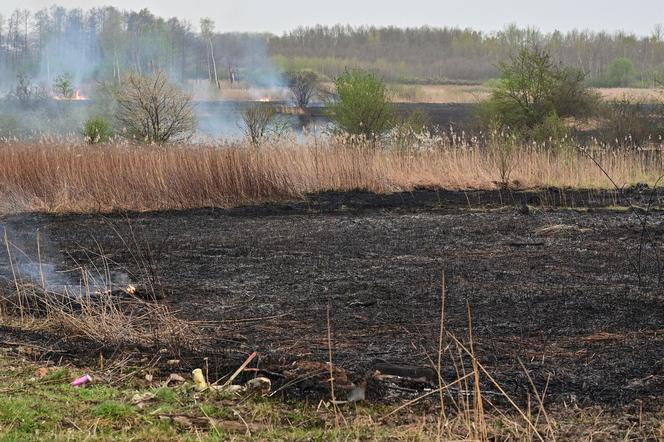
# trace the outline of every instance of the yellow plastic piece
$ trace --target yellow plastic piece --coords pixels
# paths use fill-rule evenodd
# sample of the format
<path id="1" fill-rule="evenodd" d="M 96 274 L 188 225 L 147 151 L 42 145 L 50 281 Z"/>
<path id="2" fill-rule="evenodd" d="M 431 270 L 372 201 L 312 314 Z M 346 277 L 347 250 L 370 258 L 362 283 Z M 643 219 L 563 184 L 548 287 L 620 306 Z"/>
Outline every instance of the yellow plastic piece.
<path id="1" fill-rule="evenodd" d="M 203 373 L 201 369 L 196 369 L 192 371 L 193 380 L 195 384 L 195 387 L 196 391 L 202 391 L 208 388 L 208 386 L 205 380 Z"/>

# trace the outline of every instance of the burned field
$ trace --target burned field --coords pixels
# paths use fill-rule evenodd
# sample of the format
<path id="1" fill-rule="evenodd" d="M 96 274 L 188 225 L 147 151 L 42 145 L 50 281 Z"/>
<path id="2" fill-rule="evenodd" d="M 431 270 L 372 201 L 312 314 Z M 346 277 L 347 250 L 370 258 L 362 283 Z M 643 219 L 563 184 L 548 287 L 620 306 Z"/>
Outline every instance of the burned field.
<path id="1" fill-rule="evenodd" d="M 211 373 L 222 375 L 234 370 L 254 350 L 260 355 L 253 365 L 282 384 L 284 393 L 299 396 L 320 395 L 322 390 L 306 373 L 328 360 L 328 312 L 334 363 L 349 379 L 359 383 L 378 364 L 430 368 L 437 359 L 441 303 L 441 278 L 445 276 L 445 329 L 468 344 L 470 311 L 474 349 L 479 361 L 509 395 L 523 402 L 531 388 L 526 370 L 539 391 L 546 390 L 547 401 L 562 404 L 621 406 L 641 402 L 645 408 L 661 407 L 664 390 L 664 309 L 658 261 L 664 227 L 664 216 L 654 209 L 647 214 L 645 235 L 643 211 L 614 205 L 617 196 L 572 193 L 420 192 L 382 197 L 359 193 L 318 195 L 307 202 L 226 210 L 217 209 L 118 215 L 16 215 L 1 220 L 28 255 L 35 253 L 34 239 L 38 229 L 43 240 L 43 261 L 52 263 L 60 274 L 82 263 L 128 273 L 133 283 L 146 284 L 136 267 L 143 264 L 159 284 L 160 302 L 171 307 L 179 318 L 204 322 L 198 343 L 162 358 L 180 358 L 188 370 L 209 357 Z M 124 348 L 48 332 L 24 332 L 4 326 L 5 337 L 53 350 L 39 356 L 92 362 L 101 353 L 111 356 L 130 350 L 155 355 L 159 348 Z M 443 376 L 450 381 L 459 377 L 449 348 L 443 360 Z M 394 394 L 380 389 L 366 394 L 373 401 L 387 400 Z M 5 254 L 0 259 L 3 277 L 11 274 Z M 485 395 L 496 391 L 495 384 L 483 379 Z M 520 205 L 520 201 L 541 204 L 537 208 Z"/>

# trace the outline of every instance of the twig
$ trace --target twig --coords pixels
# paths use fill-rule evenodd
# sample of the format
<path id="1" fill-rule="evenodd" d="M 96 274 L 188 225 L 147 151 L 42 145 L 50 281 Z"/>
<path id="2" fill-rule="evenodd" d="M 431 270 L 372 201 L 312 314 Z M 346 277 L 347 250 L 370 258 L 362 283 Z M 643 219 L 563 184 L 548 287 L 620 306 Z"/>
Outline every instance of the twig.
<path id="1" fill-rule="evenodd" d="M 330 317 L 330 302 L 328 301 L 326 310 L 327 330 L 328 352 L 329 374 L 330 378 L 331 398 L 334 412 L 335 416 L 335 424 L 338 429 L 340 424 L 339 418 L 339 414 L 335 392 L 334 377 L 334 372 L 332 352 L 331 322 Z"/>
<path id="2" fill-rule="evenodd" d="M 231 376 L 223 385 L 222 388 L 224 388 L 228 387 L 251 362 L 257 355 L 257 352 L 254 351 L 245 361 Z"/>
<path id="3" fill-rule="evenodd" d="M 428 392 L 422 395 L 403 404 L 381 418 L 381 420 L 385 420 L 389 416 L 393 415 L 403 409 L 420 401 L 425 398 L 434 394 L 438 394 L 439 392 L 444 391 L 455 385 L 460 383 L 468 378 L 473 375 L 473 373 L 469 373 L 451 383 L 437 389 Z"/>
<path id="4" fill-rule="evenodd" d="M 539 433 L 534 425 L 521 409 L 517 405 L 498 383 L 495 380 L 490 374 L 476 358 L 454 335 L 450 334 L 450 337 L 454 340 L 458 347 L 462 349 L 477 363 L 477 367 L 487 376 L 492 383 L 501 393 L 508 401 L 516 411 L 520 414 L 535 433 L 538 438 L 541 442 L 545 442 L 543 438 Z"/>

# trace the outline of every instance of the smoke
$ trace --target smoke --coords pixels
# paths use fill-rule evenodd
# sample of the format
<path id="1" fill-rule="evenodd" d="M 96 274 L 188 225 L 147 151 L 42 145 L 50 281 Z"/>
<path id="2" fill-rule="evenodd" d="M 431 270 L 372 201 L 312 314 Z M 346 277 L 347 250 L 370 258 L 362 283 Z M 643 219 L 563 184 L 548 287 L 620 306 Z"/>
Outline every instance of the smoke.
<path id="1" fill-rule="evenodd" d="M 53 94 L 53 85 L 58 76 L 68 76 L 71 80 L 73 88 L 90 90 L 94 85 L 101 61 L 99 54 L 90 48 L 98 45 L 96 36 L 86 36 L 78 29 L 74 28 L 48 42 L 41 55 L 39 73 L 34 81 L 38 84 L 50 89 Z"/>
<path id="2" fill-rule="evenodd" d="M 95 89 L 100 82 L 115 83 L 131 71 L 146 75 L 157 71 L 168 72 L 172 81 L 179 81 L 185 89 L 192 91 L 195 100 L 218 104 L 222 101 L 285 101 L 287 97 L 283 72 L 271 59 L 268 46 L 271 36 L 267 34 L 237 33 L 215 34 L 212 39 L 217 75 L 222 84 L 222 92 L 209 79 L 213 72 L 207 38 L 192 32 L 190 25 L 177 19 L 164 20 L 143 9 L 139 12 L 123 11 L 114 8 L 68 9 L 55 6 L 26 16 L 20 11 L 6 15 L 4 28 L 0 20 L 0 95 L 13 96 L 12 100 L 0 100 L 0 138 L 39 138 L 44 135 L 72 136 L 80 139 L 85 120 L 91 116 L 103 116 L 112 122 L 113 116 L 106 106 L 97 105 Z M 197 108 L 200 125 L 198 134 L 200 139 L 207 137 L 236 139 L 242 136 L 241 107 L 233 108 L 226 105 L 213 106 L 206 104 Z M 59 76 L 69 78 L 73 89 L 80 91 L 95 102 L 55 102 L 54 98 L 60 93 L 54 85 Z M 26 74 L 28 97 L 17 98 L 18 74 Z M 239 82 L 229 85 L 231 77 Z"/>
<path id="3" fill-rule="evenodd" d="M 66 293 L 72 296 L 101 292 L 118 287 L 126 287 L 129 283 L 129 277 L 125 272 L 103 270 L 92 264 L 89 269 L 79 264 L 66 260 L 64 256 L 42 231 L 33 224 L 19 220 L 13 221 L 7 221 L 0 223 L 0 229 L 2 248 L 0 255 L 0 279 L 11 286 L 17 281 L 24 283 L 30 283 L 44 288 L 48 291 L 54 293 Z"/>

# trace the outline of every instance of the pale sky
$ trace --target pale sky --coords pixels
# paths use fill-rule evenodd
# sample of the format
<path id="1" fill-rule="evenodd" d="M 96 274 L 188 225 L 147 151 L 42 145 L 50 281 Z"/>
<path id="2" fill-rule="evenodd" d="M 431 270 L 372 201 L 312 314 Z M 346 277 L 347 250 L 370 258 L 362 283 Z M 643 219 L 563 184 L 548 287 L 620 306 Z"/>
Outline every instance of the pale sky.
<path id="1" fill-rule="evenodd" d="M 209 16 L 217 22 L 217 31 L 267 31 L 279 34 L 301 25 L 332 24 L 418 26 L 425 25 L 471 27 L 478 30 L 491 31 L 502 29 L 507 24 L 514 23 L 520 26 L 534 26 L 544 31 L 558 30 L 584 29 L 633 32 L 640 35 L 649 35 L 657 23 L 664 23 L 664 0 L 406 0 L 181 0 L 60 0 L 57 4 L 66 8 L 80 7 L 86 9 L 110 4 L 119 8 L 137 10 L 146 7 L 158 16 L 186 18 L 197 26 L 199 18 Z M 53 4 L 54 0 L 0 0 L 0 14 L 6 14 L 17 8 L 36 10 Z"/>

